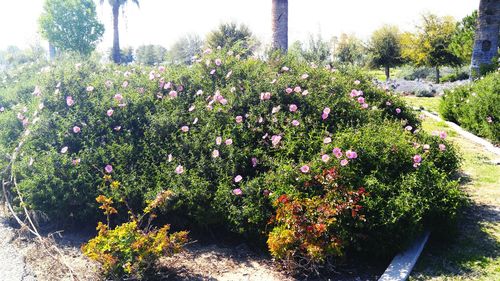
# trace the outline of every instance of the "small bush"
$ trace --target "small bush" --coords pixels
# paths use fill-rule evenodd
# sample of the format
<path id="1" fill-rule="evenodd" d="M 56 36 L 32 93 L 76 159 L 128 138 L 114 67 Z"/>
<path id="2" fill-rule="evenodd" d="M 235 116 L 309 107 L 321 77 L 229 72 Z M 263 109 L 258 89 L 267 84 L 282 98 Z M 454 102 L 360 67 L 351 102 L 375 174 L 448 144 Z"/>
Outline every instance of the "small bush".
<path id="1" fill-rule="evenodd" d="M 445 95 L 442 98 L 440 105 L 440 113 L 447 120 L 458 123 L 466 129 L 476 134 L 487 138 L 491 140 L 496 144 L 500 143 L 500 106 L 500 75 L 498 71 L 476 81 L 472 84 L 445 91 Z"/>

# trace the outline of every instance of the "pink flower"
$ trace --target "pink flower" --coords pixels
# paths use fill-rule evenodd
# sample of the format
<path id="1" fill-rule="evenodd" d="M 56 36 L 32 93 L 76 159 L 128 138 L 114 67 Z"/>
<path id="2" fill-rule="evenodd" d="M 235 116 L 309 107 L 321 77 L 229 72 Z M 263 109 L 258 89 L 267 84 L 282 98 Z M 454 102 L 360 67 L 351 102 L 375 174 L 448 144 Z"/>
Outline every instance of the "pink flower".
<path id="1" fill-rule="evenodd" d="M 306 73 L 305 73 L 301 75 L 301 79 L 306 79 L 310 76 Z"/>
<path id="2" fill-rule="evenodd" d="M 216 148 L 214 151 L 213 149 L 212 156 L 214 158 L 220 157 L 218 156 L 220 155 L 218 150 Z"/>
<path id="3" fill-rule="evenodd" d="M 364 104 L 361 104 L 361 107 L 364 109 L 368 108 L 370 106 L 366 103 L 362 103 Z"/>
<path id="4" fill-rule="evenodd" d="M 405 130 L 410 131 L 413 129 L 412 126 L 407 126 L 406 125 Z"/>
<path id="5" fill-rule="evenodd" d="M 164 72 L 165 71 L 165 67 L 163 66 L 159 66 L 158 69 L 159 72 Z"/>
<path id="6" fill-rule="evenodd" d="M 360 83 L 360 81 L 359 80 L 355 80 L 354 83 L 355 85 L 359 85 Z"/>
<path id="7" fill-rule="evenodd" d="M 328 118 L 329 114 L 328 113 L 324 113 L 323 111 L 322 115 L 322 119 L 325 120 Z"/>
<path id="8" fill-rule="evenodd" d="M 181 129 L 181 131 L 186 133 L 187 132 L 189 131 L 189 127 L 187 126 L 182 126 Z"/>
<path id="9" fill-rule="evenodd" d="M 73 159 L 72 161 L 72 165 L 76 165 L 75 166 L 79 164 L 80 164 L 81 160 L 80 158 L 76 158 L 78 159 Z"/>
<path id="10" fill-rule="evenodd" d="M 173 155 L 171 154 L 170 153 L 167 157 L 167 161 L 170 162 L 173 160 Z"/>
<path id="11" fill-rule="evenodd" d="M 224 98 L 220 99 L 219 101 L 222 105 L 226 105 L 227 104 L 227 100 Z"/>
<path id="12" fill-rule="evenodd" d="M 327 138 L 324 138 L 323 142 L 324 144 L 328 144 L 332 142 L 332 139 L 329 137 L 325 137 Z"/>
<path id="13" fill-rule="evenodd" d="M 182 165 L 178 165 L 175 169 L 175 173 L 180 174 L 182 174 L 184 171 L 184 169 Z"/>
<path id="14" fill-rule="evenodd" d="M 486 119 L 486 120 L 488 123 L 492 123 L 493 121 L 492 117 L 491 116 L 487 116 Z"/>
<path id="15" fill-rule="evenodd" d="M 242 190 L 239 188 L 237 188 L 232 191 L 234 195 L 239 196 L 243 195 L 242 194 Z"/>
<path id="16" fill-rule="evenodd" d="M 273 107 L 272 110 L 272 114 L 274 114 L 280 111 L 281 107 L 279 106 L 275 106 L 277 107 Z"/>
<path id="17" fill-rule="evenodd" d="M 225 141 L 225 145 L 227 145 L 228 146 L 233 144 L 233 140 L 229 138 L 230 139 L 226 139 Z"/>
<path id="18" fill-rule="evenodd" d="M 170 91 L 169 94 L 170 98 L 176 98 L 178 94 L 177 93 L 176 91 Z"/>
<path id="19" fill-rule="evenodd" d="M 389 101 L 387 101 L 386 104 L 387 106 L 391 106 L 393 104 Z"/>
<path id="20" fill-rule="evenodd" d="M 280 69 L 285 72 L 290 70 L 289 69 L 287 66 L 286 66 L 284 66 Z"/>
<path id="21" fill-rule="evenodd" d="M 357 154 L 355 151 L 348 150 L 347 152 L 346 150 L 346 157 L 349 159 L 356 159 L 358 155 Z"/>
<path id="22" fill-rule="evenodd" d="M 63 154 L 67 153 L 68 149 L 68 147 L 66 146 L 62 148 L 60 152 Z"/>
<path id="23" fill-rule="evenodd" d="M 216 137 L 216 144 L 219 145 L 222 143 L 222 139 L 219 135 L 219 137 Z"/>
<path id="24" fill-rule="evenodd" d="M 114 99 L 119 102 L 121 102 L 123 100 L 123 96 L 119 93 L 118 93 L 114 95 Z"/>
<path id="25" fill-rule="evenodd" d="M 235 182 L 237 183 L 241 181 L 242 180 L 242 176 L 241 175 L 237 175 L 234 179 Z"/>
<path id="26" fill-rule="evenodd" d="M 439 136 L 441 139 L 445 139 L 447 137 L 447 133 L 445 131 L 441 131 L 439 134 Z"/>
<path id="27" fill-rule="evenodd" d="M 215 62 L 216 66 L 220 66 L 222 63 L 221 59 L 217 58 L 216 60 L 215 58 Z"/>
<path id="28" fill-rule="evenodd" d="M 241 123 L 243 121 L 243 117 L 241 116 L 237 116 L 235 119 L 236 123 Z"/>
<path id="29" fill-rule="evenodd" d="M 129 82 L 128 81 L 124 81 L 122 84 L 122 87 L 125 88 L 128 86 Z"/>
<path id="30" fill-rule="evenodd" d="M 300 86 L 296 86 L 294 89 L 294 92 L 299 93 L 302 91 Z"/>
<path id="31" fill-rule="evenodd" d="M 187 110 L 190 112 L 191 112 L 195 109 L 195 105 L 194 105 L 190 106 L 191 107 Z"/>
<path id="32" fill-rule="evenodd" d="M 216 70 L 214 69 L 213 68 L 210 72 L 211 75 L 215 74 Z"/>
<path id="33" fill-rule="evenodd" d="M 342 157 L 342 153 L 340 148 L 336 147 L 335 147 L 332 152 L 333 152 L 334 156 L 337 158 L 338 158 Z"/>
<path id="34" fill-rule="evenodd" d="M 325 162 L 325 163 L 329 161 L 330 157 L 328 154 L 325 154 L 321 156 L 322 161 Z"/>
<path id="35" fill-rule="evenodd" d="M 111 117 L 113 115 L 114 111 L 113 109 L 111 109 L 107 110 L 107 113 L 106 113 L 108 117 Z"/>
<path id="36" fill-rule="evenodd" d="M 310 171 L 310 167 L 307 165 L 303 165 L 300 169 L 301 172 L 304 173 L 308 173 Z"/>
<path id="37" fill-rule="evenodd" d="M 285 89 L 285 91 L 287 94 L 291 94 L 293 91 L 293 89 L 289 87 Z"/>
<path id="38" fill-rule="evenodd" d="M 105 85 L 108 89 L 109 88 L 113 85 L 113 82 L 109 80 L 108 79 L 105 83 Z"/>
<path id="39" fill-rule="evenodd" d="M 299 126 L 300 124 L 300 122 L 296 120 L 293 120 L 292 123 L 293 126 Z"/>
<path id="40" fill-rule="evenodd" d="M 75 133 L 79 133 L 81 130 L 81 128 L 77 126 L 74 126 L 73 129 L 74 134 Z"/>
<path id="41" fill-rule="evenodd" d="M 74 103 L 74 101 L 72 97 L 71 96 L 67 96 L 66 99 L 67 106 L 72 106 Z"/>
<path id="42" fill-rule="evenodd" d="M 346 166 L 348 164 L 348 160 L 346 159 L 342 159 L 340 162 L 341 166 Z"/>
<path id="43" fill-rule="evenodd" d="M 104 169 L 106 173 L 110 174 L 111 172 L 112 174 L 113 169 L 112 165 L 108 164 L 109 165 L 106 165 Z"/>
<path id="44" fill-rule="evenodd" d="M 419 154 L 415 155 L 414 154 L 413 159 L 412 157 L 414 163 L 420 163 L 422 160 L 421 155 L 417 155 Z"/>
<path id="45" fill-rule="evenodd" d="M 289 107 L 290 112 L 296 112 L 298 108 L 297 105 L 293 104 L 292 103 Z"/>
<path id="46" fill-rule="evenodd" d="M 430 149 L 430 145 L 426 144 L 424 144 L 423 147 L 424 150 L 429 150 Z"/>
<path id="47" fill-rule="evenodd" d="M 331 111 L 332 110 L 328 107 L 326 107 L 323 109 L 323 113 L 328 115 Z"/>
<path id="48" fill-rule="evenodd" d="M 303 96 L 307 96 L 309 94 L 308 90 L 304 90 L 302 93 Z"/>
<path id="49" fill-rule="evenodd" d="M 365 103 L 365 98 L 363 97 L 358 97 L 357 99 L 358 103 L 362 104 Z"/>
<path id="50" fill-rule="evenodd" d="M 257 158 L 256 157 L 252 157 L 251 159 L 252 167 L 256 167 L 258 162 Z"/>
<path id="51" fill-rule="evenodd" d="M 395 110 L 397 114 L 400 114 L 401 113 L 401 109 L 400 108 L 396 108 Z"/>
<path id="52" fill-rule="evenodd" d="M 271 138 L 271 139 L 273 146 L 277 146 L 281 140 L 283 138 L 279 135 L 273 135 Z"/>
<path id="53" fill-rule="evenodd" d="M 94 87 L 92 86 L 87 86 L 86 89 L 87 92 L 92 92 L 94 89 Z"/>
<path id="54" fill-rule="evenodd" d="M 172 87 L 172 83 L 170 81 L 166 83 L 165 84 L 163 88 L 166 90 L 171 88 Z"/>
<path id="55" fill-rule="evenodd" d="M 262 94 L 261 92 L 260 99 L 263 100 L 269 100 L 271 97 L 271 93 L 269 92 L 263 92 Z"/>
<path id="56" fill-rule="evenodd" d="M 439 144 L 439 150 L 441 151 L 445 151 L 446 150 L 446 146 L 443 144 Z"/>

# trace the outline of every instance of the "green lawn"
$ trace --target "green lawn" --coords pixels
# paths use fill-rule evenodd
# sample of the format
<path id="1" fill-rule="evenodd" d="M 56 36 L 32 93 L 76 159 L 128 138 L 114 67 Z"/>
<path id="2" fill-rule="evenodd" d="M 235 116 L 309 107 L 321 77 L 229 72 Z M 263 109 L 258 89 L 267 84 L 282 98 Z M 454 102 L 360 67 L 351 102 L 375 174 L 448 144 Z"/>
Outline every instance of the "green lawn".
<path id="1" fill-rule="evenodd" d="M 424 97 L 406 96 L 401 97 L 409 104 L 415 107 L 420 107 L 418 108 L 424 109 L 431 112 L 438 113 L 439 109 L 439 102 L 441 98 L 442 97 Z"/>
<path id="2" fill-rule="evenodd" d="M 449 139 L 457 146 L 463 159 L 462 166 L 462 177 L 463 187 L 471 199 L 471 206 L 466 209 L 463 216 L 460 220 L 457 234 L 444 241 L 438 241 L 431 239 L 424 251 L 412 275 L 409 280 L 500 280 L 500 165 L 493 165 L 490 161 L 500 157 L 486 151 L 480 146 L 463 138 L 443 122 L 438 122 L 428 118 L 423 121 L 423 130 L 430 132 L 437 130 L 444 130 L 448 132 Z M 439 100 L 434 98 L 405 98 L 409 104 L 431 110 L 437 107 Z"/>

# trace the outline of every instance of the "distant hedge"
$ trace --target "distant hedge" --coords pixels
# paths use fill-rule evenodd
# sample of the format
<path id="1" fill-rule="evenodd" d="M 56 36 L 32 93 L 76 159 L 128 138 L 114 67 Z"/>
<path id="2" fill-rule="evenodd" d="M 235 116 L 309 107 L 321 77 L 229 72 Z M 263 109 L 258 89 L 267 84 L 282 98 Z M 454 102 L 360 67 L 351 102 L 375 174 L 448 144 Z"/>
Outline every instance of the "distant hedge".
<path id="1" fill-rule="evenodd" d="M 452 90 L 445 91 L 445 95 L 442 98 L 440 105 L 440 112 L 443 117 L 448 120 L 457 123 L 473 133 L 491 140 L 496 144 L 500 144 L 500 72 L 497 71 L 482 78 L 469 85 L 456 88 Z"/>
<path id="2" fill-rule="evenodd" d="M 0 115 L 0 126 L 10 126 L 9 134 L 1 134 L 3 146 L 9 144 L 8 138 L 28 128 L 31 132 L 15 165 L 17 180 L 28 207 L 41 211 L 54 220 L 93 223 L 100 217 L 96 201 L 103 176 L 111 173 L 115 182 L 105 195 L 117 202 L 124 193 L 131 209 L 139 210 L 165 190 L 173 191 L 174 197 L 159 215 L 159 219 L 201 229 L 222 228 L 255 239 L 267 239 L 272 254 L 283 259 L 296 260 L 300 257 L 320 263 L 329 257 L 344 254 L 349 248 L 382 255 L 392 254 L 426 226 L 439 228 L 452 222 L 464 198 L 452 176 L 460 163 L 453 146 L 438 136 L 430 136 L 420 131 L 418 119 L 398 97 L 375 87 L 366 75 L 355 69 L 317 68 L 286 57 L 265 62 L 251 58 L 243 60 L 220 51 L 206 54 L 192 66 L 173 66 L 150 68 L 138 66 L 118 67 L 88 62 L 77 64 L 66 62 L 51 66 L 40 76 L 29 102 L 9 105 Z M 36 110 L 40 114 L 36 123 L 30 118 Z"/>

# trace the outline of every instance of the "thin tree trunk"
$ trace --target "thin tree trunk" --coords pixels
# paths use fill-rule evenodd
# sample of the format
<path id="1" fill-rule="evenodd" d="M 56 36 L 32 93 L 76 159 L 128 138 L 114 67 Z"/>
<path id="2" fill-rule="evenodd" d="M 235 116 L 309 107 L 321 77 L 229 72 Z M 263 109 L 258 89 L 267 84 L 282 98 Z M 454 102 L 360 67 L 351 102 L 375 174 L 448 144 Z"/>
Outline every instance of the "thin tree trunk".
<path id="1" fill-rule="evenodd" d="M 479 74 L 481 65 L 491 65 L 493 59 L 498 53 L 498 44 L 500 28 L 500 0 L 480 0 L 478 15 L 478 18 L 471 64 L 471 77 L 477 77 Z"/>
<path id="2" fill-rule="evenodd" d="M 119 20 L 118 22 L 119 16 L 119 7 L 120 9 L 119 1 L 114 1 L 112 8 L 113 16 L 113 28 L 114 30 L 113 41 L 112 56 L 114 63 L 119 64 L 121 60 L 120 52 L 119 35 L 119 24 L 118 26 Z"/>
<path id="3" fill-rule="evenodd" d="M 385 69 L 386 81 L 389 81 L 390 79 L 390 68 L 389 66 L 385 66 Z"/>
<path id="4" fill-rule="evenodd" d="M 51 61 L 55 59 L 56 54 L 56 50 L 54 46 L 49 42 L 49 60 L 51 60 Z"/>
<path id="5" fill-rule="evenodd" d="M 286 52 L 288 48 L 288 0 L 272 0 L 272 47 L 276 50 L 280 49 L 284 52 Z"/>
<path id="6" fill-rule="evenodd" d="M 435 67 L 436 73 L 436 83 L 439 84 L 440 82 L 440 71 L 438 66 Z"/>

